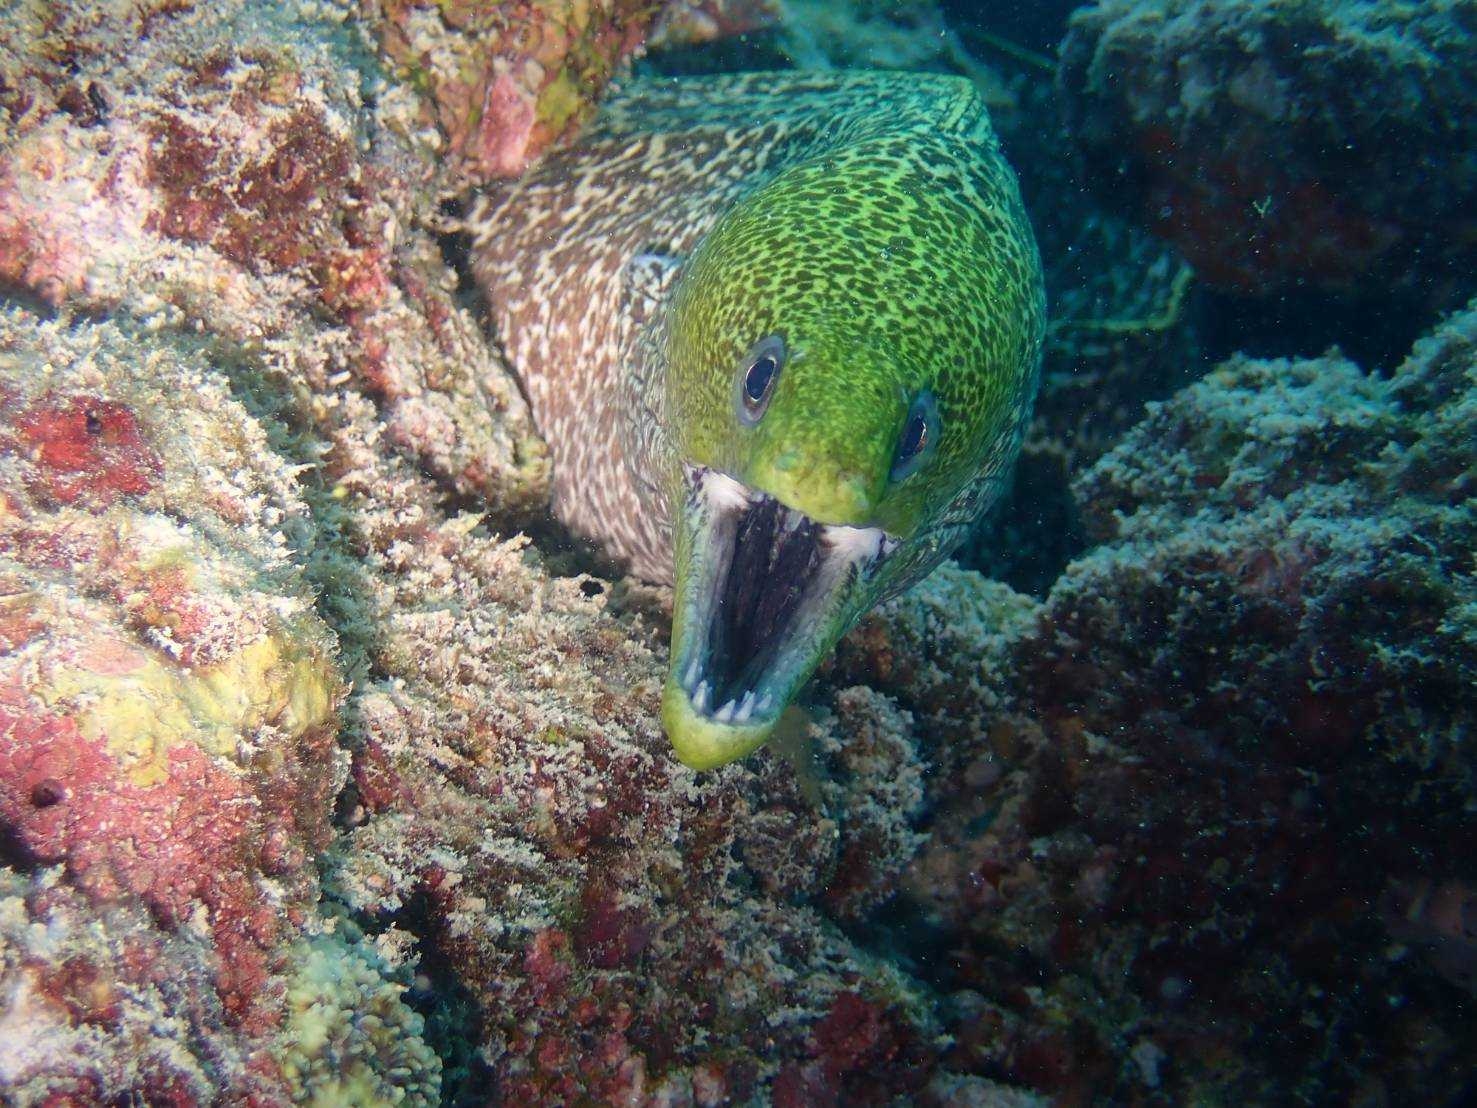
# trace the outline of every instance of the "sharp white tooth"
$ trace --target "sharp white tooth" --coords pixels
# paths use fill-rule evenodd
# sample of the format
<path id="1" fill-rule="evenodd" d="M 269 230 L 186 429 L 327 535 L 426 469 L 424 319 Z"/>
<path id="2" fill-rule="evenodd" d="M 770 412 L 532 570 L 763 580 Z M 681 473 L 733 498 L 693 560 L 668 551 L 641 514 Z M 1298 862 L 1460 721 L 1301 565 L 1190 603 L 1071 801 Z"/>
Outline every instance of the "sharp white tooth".
<path id="1" fill-rule="evenodd" d="M 750 505 L 750 489 L 728 475 L 710 470 L 703 479 L 704 494 L 711 505 L 719 508 L 742 509 Z"/>
<path id="2" fill-rule="evenodd" d="M 699 660 L 695 655 L 688 666 L 684 675 L 683 682 L 684 688 L 691 692 L 696 683 L 699 670 Z"/>
<path id="3" fill-rule="evenodd" d="M 701 714 L 706 712 L 708 706 L 709 694 L 708 681 L 704 680 L 698 684 L 697 688 L 692 697 L 692 704 L 695 711 Z"/>
<path id="4" fill-rule="evenodd" d="M 773 694 L 768 692 L 759 698 L 756 708 L 761 714 L 767 712 L 773 703 Z"/>
<path id="5" fill-rule="evenodd" d="M 850 561 L 868 560 L 876 556 L 877 550 L 886 542 L 886 534 L 879 528 L 863 528 L 844 525 L 828 525 L 822 530 L 827 547 L 841 558 Z"/>
<path id="6" fill-rule="evenodd" d="M 719 723 L 728 724 L 732 722 L 735 714 L 735 704 L 731 699 L 716 711 L 713 718 Z"/>
<path id="7" fill-rule="evenodd" d="M 739 703 L 735 718 L 739 722 L 747 722 L 751 717 L 756 698 L 755 692 L 751 690 L 744 694 Z"/>

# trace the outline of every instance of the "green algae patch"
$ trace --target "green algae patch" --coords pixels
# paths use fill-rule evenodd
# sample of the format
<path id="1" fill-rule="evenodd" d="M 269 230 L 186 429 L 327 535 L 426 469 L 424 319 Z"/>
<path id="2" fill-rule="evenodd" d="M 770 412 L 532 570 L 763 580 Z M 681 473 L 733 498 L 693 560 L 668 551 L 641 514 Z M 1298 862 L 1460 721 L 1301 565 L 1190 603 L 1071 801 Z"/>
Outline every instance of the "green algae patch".
<path id="1" fill-rule="evenodd" d="M 84 736 L 104 739 L 108 750 L 136 785 L 147 786 L 165 780 L 170 750 L 186 742 L 213 756 L 240 760 L 243 738 L 269 724 L 291 740 L 329 723 L 344 686 L 322 637 L 317 643 L 299 641 L 279 630 L 247 644 L 236 654 L 212 666 L 184 671 L 167 659 L 112 640 L 89 643 L 90 668 L 66 668 L 55 674 L 48 685 L 51 697 L 69 704 Z"/>
<path id="2" fill-rule="evenodd" d="M 294 964 L 288 980 L 286 999 L 287 1013 L 281 1037 L 284 1048 L 278 1059 L 296 1103 L 323 1107 L 351 1105 L 367 1108 L 432 1106 L 440 1103 L 441 1060 L 423 1040 L 424 1020 L 403 1002 L 404 986 L 387 977 L 387 968 L 371 949 L 329 935 L 297 943 L 291 953 Z"/>

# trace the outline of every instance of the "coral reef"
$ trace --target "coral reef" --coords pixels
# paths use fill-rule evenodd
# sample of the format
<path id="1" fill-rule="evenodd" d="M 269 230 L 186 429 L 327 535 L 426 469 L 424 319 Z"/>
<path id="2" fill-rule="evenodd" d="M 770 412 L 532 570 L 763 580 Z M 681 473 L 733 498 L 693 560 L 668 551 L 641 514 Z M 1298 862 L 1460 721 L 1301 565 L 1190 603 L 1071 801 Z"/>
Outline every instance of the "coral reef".
<path id="1" fill-rule="evenodd" d="M 4 157 L 0 161 L 0 285 L 67 313 L 118 316 L 120 324 L 47 323 L 11 307 L 0 322 L 0 593 L 0 806 L 6 863 L 58 892 L 29 895 L 31 926 L 11 936 L 26 976 L 8 996 L 36 995 L 38 1041 L 16 1039 L 4 1082 L 17 1103 L 163 1098 L 166 1084 L 188 1099 L 276 1103 L 347 1090 L 355 1103 L 436 1102 L 440 1061 L 422 1047 L 395 968 L 363 954 L 324 952 L 332 922 L 320 913 L 316 865 L 348 767 L 336 711 L 365 653 L 343 626 L 358 609 L 352 573 L 328 590 L 337 489 L 311 478 L 321 462 L 311 420 L 344 398 L 378 410 L 371 448 L 403 451 L 453 495 L 477 496 L 517 521 L 542 503 L 545 463 L 519 395 L 455 294 L 432 237 L 437 175 L 407 93 L 382 85 L 375 62 L 328 7 L 231 4 L 173 5 L 20 5 L 7 9 L 0 63 Z M 67 1004 L 37 927 L 73 936 L 78 979 L 152 990 L 163 975 L 174 984 L 103 1020 Z M 331 1015 L 372 1009 L 369 1021 Z M 29 1008 L 7 1013 L 30 1027 Z"/>
<path id="2" fill-rule="evenodd" d="M 462 171 L 475 180 L 518 175 L 552 143 L 575 132 L 622 61 L 639 48 L 663 5 L 656 0 L 557 0 L 528 4 L 383 0 L 378 5 L 377 32 L 384 54 L 397 65 L 399 77 L 424 92 L 448 153 L 460 162 Z M 699 26 L 718 34 L 728 27 L 712 13 L 698 12 L 683 27 Z"/>
<path id="3" fill-rule="evenodd" d="M 1033 67 L 1013 85 L 1017 109 L 994 113 L 1002 140 L 1018 173 L 1042 257 L 1050 311 L 1038 396 L 1010 491 L 958 556 L 962 563 L 1036 596 L 1044 595 L 1070 559 L 1085 550 L 1086 539 L 1069 486 L 1143 416 L 1144 403 L 1163 399 L 1210 369 L 1195 310 L 1204 288 L 1173 249 L 1119 215 L 1083 203 L 1080 183 L 1063 151 L 1071 141 L 1059 126 L 1041 126 L 1060 117 L 1057 91 L 1048 77 Z"/>
<path id="4" fill-rule="evenodd" d="M 137 335 L 108 324 L 71 333 L 12 310 L 0 319 L 0 387 L 6 415 L 0 426 L 0 560 L 5 581 L 5 653 L 0 658 L 0 813 L 20 858 L 64 865 L 70 882 L 97 899 L 138 896 L 161 923 L 174 927 L 201 916 L 222 955 L 220 990 L 228 1013 L 248 1027 L 279 930 L 278 913 L 302 910 L 314 893 L 310 858 L 329 841 L 328 812 L 343 775 L 331 717 L 342 692 L 331 635 L 314 614 L 302 575 L 283 557 L 280 528 L 307 515 L 288 474 L 225 388 L 186 356 L 159 349 L 140 360 Z M 196 397 L 191 421 L 175 417 L 173 396 Z M 259 876 L 276 886 L 266 898 Z"/>
<path id="5" fill-rule="evenodd" d="M 0 102 L 0 286 L 76 312 L 132 314 L 202 331 L 251 357 L 268 351 L 295 380 L 324 393 L 346 376 L 376 397 L 386 412 L 385 434 L 456 491 L 526 516 L 543 501 L 547 464 L 521 398 L 467 313 L 459 309 L 431 232 L 441 180 L 413 93 L 390 85 L 329 9 L 226 1 L 200 8 L 172 2 L 95 10 L 91 5 L 20 5 L 7 10 L 0 88 L 13 91 Z"/>
<path id="6" fill-rule="evenodd" d="M 362 942 L 322 936 L 301 941 L 291 949 L 286 994 L 287 1013 L 282 1032 L 281 1065 L 293 1103 L 360 1105 L 439 1104 L 441 1061 L 422 1039 L 423 1019 L 404 1004 L 402 992 L 386 959 Z"/>
<path id="7" fill-rule="evenodd" d="M 438 1103 L 440 1063 L 421 1040 L 421 1018 L 402 1004 L 401 992 L 378 953 L 357 941 L 321 935 L 283 950 L 283 986 L 288 1014 L 279 1031 L 253 1037 L 242 1034 L 217 1001 L 209 942 L 187 929 L 166 933 L 139 906 L 97 903 L 68 887 L 58 869 L 40 869 L 26 875 L 0 868 L 0 984 L 6 1001 L 0 1008 L 0 1086 L 9 1105 L 86 1105 L 117 1102 L 283 1104 L 428 1105 Z"/>
<path id="8" fill-rule="evenodd" d="M 648 44 L 653 50 L 660 51 L 707 46 L 719 41 L 731 42 L 752 34 L 770 31 L 784 21 L 775 0 L 675 0 L 664 5 L 648 37 Z"/>
<path id="9" fill-rule="evenodd" d="M 335 740 L 337 706 L 345 694 L 333 635 L 315 613 L 305 574 L 289 555 L 286 533 L 302 533 L 310 517 L 289 465 L 211 364 L 202 342 L 113 324 L 59 325 L 11 307 L 0 318 L 0 808 L 9 907 L 0 960 L 9 979 L 0 1073 L 16 1103 L 87 1103 L 124 1097 L 199 1102 L 224 1097 L 284 1103 L 299 1088 L 294 1057 L 326 1061 L 285 1018 L 284 1004 L 300 993 L 300 937 L 321 931 L 315 857 L 332 840 L 331 808 L 349 767 Z M 383 1008 L 402 1014 L 393 1042 L 359 1048 L 362 1087 L 422 1084 L 433 1102 L 439 1070 L 435 1056 L 414 1056 L 417 1019 L 398 999 L 403 986 L 376 977 Z"/>
<path id="10" fill-rule="evenodd" d="M 661 630 L 650 616 L 591 577 L 551 578 L 524 543 L 478 533 L 475 518 L 427 519 L 428 487 L 397 460 L 346 445 L 333 453 L 354 463 L 333 477 L 348 489 L 354 563 L 366 570 L 375 678 L 355 692 L 356 755 L 347 805 L 352 829 L 332 853 L 330 891 L 373 927 L 396 927 L 422 936 L 435 997 L 465 990 L 478 1010 L 480 1060 L 454 1076 L 472 1090 L 489 1081 L 512 1103 L 677 1097 L 676 1103 L 741 1102 L 816 1055 L 818 1028 L 846 995 L 917 1061 L 896 1081 L 923 1082 L 938 1048 L 926 998 L 906 978 L 864 956 L 803 898 L 819 900 L 838 857 L 867 855 L 833 896 L 836 918 L 855 918 L 884 898 L 919 844 L 909 822 L 919 799 L 919 767 L 897 708 L 868 689 L 841 693 L 806 726 L 834 768 L 808 798 L 790 774 L 766 760 L 699 778 L 670 759 L 655 716 L 662 681 Z M 372 428 L 348 423 L 333 433 L 347 443 L 367 438 Z M 813 1079 L 829 1089 L 841 1080 L 827 1070 Z"/>
<path id="11" fill-rule="evenodd" d="M 905 707 L 934 701 L 941 688 L 962 699 L 946 715 L 988 720 L 985 731 L 960 731 L 950 757 L 966 764 L 932 783 L 937 820 L 905 883 L 925 949 L 949 952 L 935 983 L 954 992 L 952 1069 L 1010 1077 L 1061 1097 L 1187 1103 L 1212 1098 L 1459 1102 L 1477 1029 L 1458 990 L 1471 986 L 1474 702 L 1477 655 L 1473 571 L 1477 308 L 1425 338 L 1390 379 L 1369 375 L 1336 355 L 1302 362 L 1234 360 L 1152 412 L 1075 485 L 1096 548 L 1072 565 L 1040 606 L 1000 623 L 927 620 L 928 594 L 895 602 L 925 644 L 907 651 L 926 663 L 885 685 Z M 886 675 L 889 658 L 862 629 L 844 663 Z M 974 606 L 983 615 L 999 610 L 999 592 L 985 589 Z M 986 660 L 971 681 L 960 655 Z"/>
<path id="12" fill-rule="evenodd" d="M 45 869 L 26 875 L 0 868 L 0 1047 L 0 1085 L 8 1103 L 70 1105 L 109 1103 L 132 1096 L 157 1104 L 209 1102 L 229 1087 L 241 1101 L 285 1102 L 285 1088 L 266 1052 L 257 1054 L 231 1029 L 214 991 L 209 942 L 185 930 L 170 935 L 157 928 L 144 909 L 124 904 L 96 905 L 64 884 L 57 869 Z"/>
<path id="13" fill-rule="evenodd" d="M 1107 0 L 1075 11 L 1061 51 L 1058 80 L 1069 130 L 1090 182 L 1108 204 L 1126 211 L 1177 245 L 1207 282 L 1262 295 L 1300 284 L 1377 297 L 1399 286 L 1421 286 L 1430 303 L 1450 305 L 1469 295 L 1477 172 L 1473 70 L 1477 63 L 1477 18 L 1465 0 L 1418 4 L 1372 4 L 1346 0 L 1253 4 L 1232 0 Z"/>
<path id="14" fill-rule="evenodd" d="M 67 314 L 53 323 L 16 307 L 5 317 L 4 515 L 6 692 L 0 816 L 17 885 L 16 972 L 48 1014 L 2 1072 L 21 1103 L 74 1087 L 76 1096 L 161 1098 L 166 1080 L 197 1099 L 428 1101 L 447 1095 L 717 1103 L 758 1096 L 780 1079 L 861 1103 L 928 1084 L 941 1047 L 927 992 L 849 941 L 833 921 L 862 921 L 887 898 L 918 847 L 922 772 L 905 713 L 870 689 L 828 691 L 797 733 L 821 752 L 801 785 L 776 762 L 699 780 L 671 762 L 655 718 L 666 618 L 641 595 L 586 577 L 555 577 L 514 530 L 542 505 L 546 467 L 515 386 L 464 309 L 432 239 L 444 176 L 415 100 L 383 81 L 361 42 L 384 28 L 340 24 L 340 10 L 225 3 L 205 9 L 17 10 L 4 61 L 7 101 L 0 278 L 11 292 Z M 70 929 L 85 973 L 146 991 L 153 982 L 127 960 L 135 946 L 180 973 L 103 1027 L 66 1006 L 36 928 Z M 190 1045 L 168 1070 L 122 1061 L 129 1034 L 146 1060 L 177 1034 Z M 859 1058 L 897 1060 L 868 1090 L 852 1089 Z M 793 881 L 770 881 L 763 858 L 791 860 Z M 75 1057 L 45 1045 L 78 1041 Z"/>
<path id="15" fill-rule="evenodd" d="M 567 130 L 655 14 L 648 6 L 153 3 L 18 5 L 0 17 L 0 391 L 0 1099 L 15 1103 L 563 1103 L 979 1106 L 1084 1103 L 1462 1102 L 1477 1038 L 1470 1001 L 1477 961 L 1473 734 L 1477 307 L 1446 322 L 1386 376 L 1341 358 L 1227 362 L 1201 383 L 1177 260 L 1116 217 L 1068 208 L 1038 85 L 1011 85 L 1024 110 L 1001 117 L 1041 221 L 1059 320 L 1029 462 L 1074 534 L 1042 568 L 1015 563 L 1040 600 L 953 566 L 869 616 L 843 644 L 770 752 L 702 777 L 671 761 L 656 721 L 667 621 L 660 593 L 585 573 L 542 519 L 547 465 L 522 401 L 438 251 L 440 200 L 478 174 L 507 171 Z M 1080 13 L 1063 73 L 1090 72 L 1085 43 L 1141 43 L 1135 67 L 1231 22 L 1228 4 L 1198 3 L 1175 19 L 1127 21 L 1114 1 Z M 1356 34 L 1298 59 L 1239 34 L 1216 66 L 1265 59 L 1297 102 L 1376 48 Z M 1337 246 L 1388 277 L 1455 220 L 1435 188 L 1400 209 L 1401 240 L 1376 256 Z M 764 5 L 724 0 L 669 9 L 666 34 L 691 41 L 763 24 Z M 1447 3 L 1355 16 L 1397 20 L 1379 40 L 1392 51 L 1462 11 Z M 505 75 L 535 125 L 492 128 L 478 102 Z M 1186 142 L 1230 124 L 1216 85 L 1182 119 Z M 1371 118 L 1410 122 L 1409 102 L 1391 96 L 1339 117 L 1352 135 Z M 1253 21 L 1332 20 L 1333 4 L 1238 8 Z M 1300 132 L 1284 168 L 1337 185 Z M 1289 275 L 1303 262 L 1265 255 L 1241 276 Z M 1398 192 L 1376 173 L 1349 206 Z M 1463 173 L 1453 142 L 1431 172 Z"/>

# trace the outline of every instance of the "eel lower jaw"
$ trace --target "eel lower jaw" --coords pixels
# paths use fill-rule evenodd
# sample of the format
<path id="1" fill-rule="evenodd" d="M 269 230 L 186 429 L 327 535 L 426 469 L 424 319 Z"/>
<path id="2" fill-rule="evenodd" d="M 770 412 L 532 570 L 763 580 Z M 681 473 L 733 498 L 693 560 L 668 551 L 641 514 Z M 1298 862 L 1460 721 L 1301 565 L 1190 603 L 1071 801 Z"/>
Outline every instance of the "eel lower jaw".
<path id="1" fill-rule="evenodd" d="M 819 524 L 802 513 L 713 469 L 684 465 L 681 499 L 674 512 L 676 588 L 671 659 L 662 702 L 662 721 L 679 759 L 694 769 L 709 769 L 743 757 L 767 741 L 789 703 L 865 604 L 868 579 L 899 543 L 880 529 Z"/>

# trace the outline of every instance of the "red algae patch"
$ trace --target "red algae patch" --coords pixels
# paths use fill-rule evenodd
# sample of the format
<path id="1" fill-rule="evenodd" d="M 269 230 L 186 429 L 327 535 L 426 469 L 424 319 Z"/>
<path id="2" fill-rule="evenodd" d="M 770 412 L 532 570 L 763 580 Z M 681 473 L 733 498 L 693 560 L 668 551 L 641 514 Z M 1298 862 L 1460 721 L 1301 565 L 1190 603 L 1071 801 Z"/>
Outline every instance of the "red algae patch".
<path id="1" fill-rule="evenodd" d="M 97 511 L 109 507 L 118 497 L 148 493 L 163 471 L 159 458 L 142 439 L 135 414 L 123 405 L 83 395 L 60 400 L 48 399 L 30 407 L 13 422 L 21 450 L 28 450 L 35 468 L 32 491 L 55 504 L 68 505 L 80 503 Z"/>

